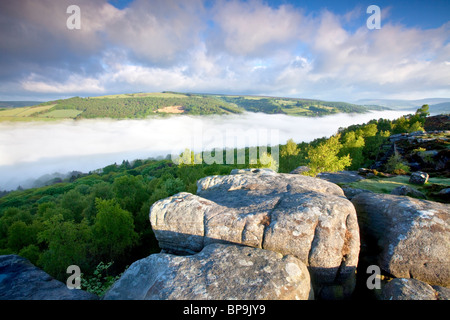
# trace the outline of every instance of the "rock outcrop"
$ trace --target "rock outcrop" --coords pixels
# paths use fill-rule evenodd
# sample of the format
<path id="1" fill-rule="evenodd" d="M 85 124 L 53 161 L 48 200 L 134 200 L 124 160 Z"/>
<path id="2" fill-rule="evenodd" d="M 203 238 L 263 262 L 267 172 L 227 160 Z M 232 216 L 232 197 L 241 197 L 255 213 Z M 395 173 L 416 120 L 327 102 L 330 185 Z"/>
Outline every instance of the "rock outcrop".
<path id="1" fill-rule="evenodd" d="M 17 255 L 4 255 L 0 257 L 0 300 L 97 300 L 97 296 L 78 289 L 68 289 L 66 285 L 52 277 L 32 264 L 28 260 Z"/>
<path id="2" fill-rule="evenodd" d="M 450 205 L 429 201 L 410 198 L 411 197 L 369 193 L 360 193 L 352 199 L 358 213 L 359 224 L 361 228 L 361 236 L 365 244 L 370 247 L 367 251 L 377 254 L 373 263 L 378 264 L 384 271 L 397 278 L 413 278 L 427 283 L 431 285 L 450 286 Z"/>
<path id="3" fill-rule="evenodd" d="M 244 246 L 217 244 L 212 244 L 203 248 L 201 252 L 194 255 L 182 256 L 161 253 L 151 255 L 132 264 L 123 275 L 105 295 L 104 299 L 109 300 L 204 300 L 306 300 L 313 298 L 313 291 L 311 287 L 309 272 L 305 265 L 298 259 L 289 255 L 285 256 L 271 251 Z"/>
<path id="4" fill-rule="evenodd" d="M 315 295 L 324 298 L 348 297 L 353 291 L 359 252 L 359 229 L 355 209 L 351 202 L 346 199 L 341 188 L 330 182 L 315 178 L 293 174 L 278 174 L 270 170 L 254 170 L 236 171 L 227 176 L 211 176 L 199 180 L 197 195 L 181 193 L 156 202 L 150 210 L 150 220 L 153 230 L 161 248 L 170 253 L 193 254 L 214 243 L 239 244 L 294 256 L 307 265 L 311 274 Z"/>
<path id="5" fill-rule="evenodd" d="M 414 279 L 397 278 L 392 280 L 387 284 L 383 288 L 380 299 L 383 300 L 450 300 L 450 289 L 448 288 L 437 286 L 432 286 L 424 282 Z"/>
<path id="6" fill-rule="evenodd" d="M 410 183 L 414 184 L 423 185 L 428 181 L 429 177 L 429 175 L 428 174 L 424 172 L 419 171 L 417 172 L 413 172 L 410 177 L 409 182 Z"/>

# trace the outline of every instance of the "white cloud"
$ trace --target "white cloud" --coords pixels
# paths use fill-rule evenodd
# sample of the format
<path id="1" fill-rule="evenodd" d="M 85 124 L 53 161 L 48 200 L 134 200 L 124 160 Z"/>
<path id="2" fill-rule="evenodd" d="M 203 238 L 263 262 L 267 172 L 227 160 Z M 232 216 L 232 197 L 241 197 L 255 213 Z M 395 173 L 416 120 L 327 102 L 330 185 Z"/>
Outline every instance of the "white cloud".
<path id="1" fill-rule="evenodd" d="M 277 50 L 277 47 L 289 47 L 297 41 L 301 32 L 301 25 L 302 15 L 289 5 L 282 5 L 275 9 L 257 0 L 252 0 L 247 2 L 231 1 L 218 2 L 218 5 L 214 9 L 214 21 L 220 30 L 214 36 L 218 40 L 211 43 L 221 48 L 232 54 L 255 56 L 265 56 Z"/>
<path id="2" fill-rule="evenodd" d="M 86 93 L 86 92 L 94 94 L 104 93 L 105 89 L 103 85 L 99 79 L 88 77 L 84 77 L 77 75 L 72 75 L 63 83 L 45 79 L 46 80 L 34 80 L 37 78 L 36 75 L 32 74 L 25 80 L 21 84 L 24 89 L 31 92 L 44 93 L 76 94 L 81 93 Z"/>
<path id="3" fill-rule="evenodd" d="M 66 8 L 71 1 L 65 0 L 52 7 L 48 1 L 24 1 L 1 3 L 0 15 L 12 27 L 0 29 L 0 78 L 9 78 L 1 83 L 3 88 L 16 84 L 15 96 L 21 93 L 87 94 L 164 90 L 285 95 L 338 100 L 353 100 L 370 97 L 430 94 L 450 95 L 450 65 L 448 59 L 450 55 L 450 23 L 434 29 L 409 28 L 391 23 L 382 23 L 381 30 L 368 30 L 364 22 L 359 28 L 349 29 L 348 25 L 360 15 L 366 16 L 364 8 L 357 7 L 341 15 L 325 10 L 315 15 L 290 5 L 271 6 L 260 0 L 238 1 L 217 1 L 207 5 L 200 0 L 186 1 L 136 0 L 127 8 L 119 10 L 103 0 L 93 1 L 83 0 L 76 3 L 81 7 L 82 21 L 81 30 L 75 31 L 66 29 Z M 384 22 L 385 15 L 390 13 L 388 8 L 382 10 Z M 3 96 L 9 90 L 0 89 Z"/>

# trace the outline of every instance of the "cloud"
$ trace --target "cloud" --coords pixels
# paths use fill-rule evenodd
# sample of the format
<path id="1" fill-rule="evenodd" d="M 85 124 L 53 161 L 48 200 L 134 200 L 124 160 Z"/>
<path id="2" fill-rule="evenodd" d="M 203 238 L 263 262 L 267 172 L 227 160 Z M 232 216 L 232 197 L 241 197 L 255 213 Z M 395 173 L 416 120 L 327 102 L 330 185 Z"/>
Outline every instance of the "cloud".
<path id="1" fill-rule="evenodd" d="M 141 0 L 135 0 L 128 8 L 124 9 L 118 18 L 108 24 L 107 35 L 108 39 L 115 45 L 122 47 L 126 47 L 133 56 L 145 64 L 156 65 L 168 65 L 176 63 L 178 59 L 183 59 L 183 53 L 194 47 L 199 42 L 199 31 L 203 29 L 204 23 L 201 17 L 204 10 L 202 2 L 197 0 L 187 1 L 163 0 L 155 0 L 151 1 Z"/>
<path id="2" fill-rule="evenodd" d="M 310 12 L 288 4 L 272 6 L 262 0 L 205 2 L 200 0 L 187 1 L 135 0 L 127 7 L 119 9 L 102 0 L 85 0 L 41 1 L 20 0 L 0 2 L 0 93 L 3 97 L 47 93 L 69 95 L 86 95 L 108 93 L 164 90 L 278 95 L 339 100 L 354 100 L 362 98 L 421 95 L 449 95 L 450 75 L 448 60 L 450 53 L 450 22 L 438 28 L 426 29 L 407 27 L 393 23 L 390 6 L 382 10 L 382 29 L 369 31 L 365 25 L 366 9 L 358 6 L 340 14 L 325 10 Z M 71 4 L 80 5 L 82 24 L 80 30 L 68 30 L 66 7 Z"/>
<path id="3" fill-rule="evenodd" d="M 210 46 L 213 46 L 212 51 L 216 49 L 223 50 L 233 55 L 240 55 L 253 57 L 257 56 L 261 57 L 265 57 L 281 48 L 292 48 L 302 33 L 302 15 L 290 5 L 281 5 L 277 8 L 273 8 L 258 0 L 252 0 L 247 2 L 235 1 L 219 1 L 213 9 L 213 17 L 216 28 L 215 32 L 210 40 Z"/>
<path id="4" fill-rule="evenodd" d="M 308 141 L 336 133 L 339 127 L 345 127 L 352 124 L 363 123 L 382 117 L 386 119 L 393 119 L 409 112 L 384 111 L 357 115 L 342 114 L 312 119 L 308 118 L 283 115 L 253 114 L 222 116 L 184 116 L 139 120 L 98 120 L 66 121 L 55 123 L 0 123 L 0 190 L 17 188 L 18 185 L 27 186 L 24 182 L 28 179 L 36 179 L 45 174 L 64 173 L 75 170 L 86 172 L 127 160 L 143 159 L 173 154 L 177 155 L 187 148 L 198 151 L 217 148 L 253 146 L 252 141 L 261 146 L 283 144 L 292 137 L 296 142 Z"/>

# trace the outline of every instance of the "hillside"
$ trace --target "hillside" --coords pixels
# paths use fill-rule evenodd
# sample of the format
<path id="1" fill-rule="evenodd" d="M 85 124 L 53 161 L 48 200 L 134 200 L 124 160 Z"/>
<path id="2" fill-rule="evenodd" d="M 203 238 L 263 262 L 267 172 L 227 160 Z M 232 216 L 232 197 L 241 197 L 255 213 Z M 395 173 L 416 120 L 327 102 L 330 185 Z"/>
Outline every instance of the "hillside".
<path id="1" fill-rule="evenodd" d="M 425 104 L 429 104 L 429 111 L 433 114 L 446 113 L 450 113 L 450 98 L 426 98 L 428 99 L 410 100 L 381 99 L 368 99 L 358 100 L 356 103 L 366 106 L 380 106 L 388 108 L 395 110 L 409 110 L 417 108 Z"/>
<path id="2" fill-rule="evenodd" d="M 0 110 L 0 121 L 27 121 L 40 120 L 110 118 L 115 119 L 136 119 L 174 114 L 209 115 L 238 114 L 244 112 L 260 112 L 270 114 L 282 114 L 313 117 L 339 113 L 363 113 L 374 108 L 342 102 L 332 102 L 317 100 L 275 97 L 205 94 L 166 92 L 159 93 L 144 93 L 122 94 L 93 97 L 76 97 L 45 102 L 35 106 Z"/>

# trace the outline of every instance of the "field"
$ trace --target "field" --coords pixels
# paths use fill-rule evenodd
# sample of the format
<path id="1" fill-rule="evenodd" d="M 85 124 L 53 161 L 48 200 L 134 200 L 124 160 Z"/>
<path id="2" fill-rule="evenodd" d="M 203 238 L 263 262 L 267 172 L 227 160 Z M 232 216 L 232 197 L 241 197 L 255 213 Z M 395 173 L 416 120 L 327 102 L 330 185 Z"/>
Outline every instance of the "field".
<path id="1" fill-rule="evenodd" d="M 25 121 L 42 120 L 46 120 L 35 116 L 35 114 L 46 111 L 52 108 L 55 105 L 48 105 L 46 106 L 23 107 L 3 110 L 0 111 L 0 121 Z"/>
<path id="2" fill-rule="evenodd" d="M 44 118 L 53 118 L 57 119 L 66 118 L 74 118 L 78 116 L 78 115 L 82 113 L 82 111 L 78 110 L 71 109 L 68 109 L 64 110 L 55 110 L 42 114 L 41 114 L 37 117 Z"/>
<path id="3" fill-rule="evenodd" d="M 187 95 L 179 93 L 169 92 L 155 92 L 151 93 L 136 93 L 124 94 L 110 95 L 91 97 L 91 99 L 101 99 L 106 98 L 110 99 L 123 98 L 140 98 L 144 97 L 165 98 L 185 98 L 188 96 Z"/>

